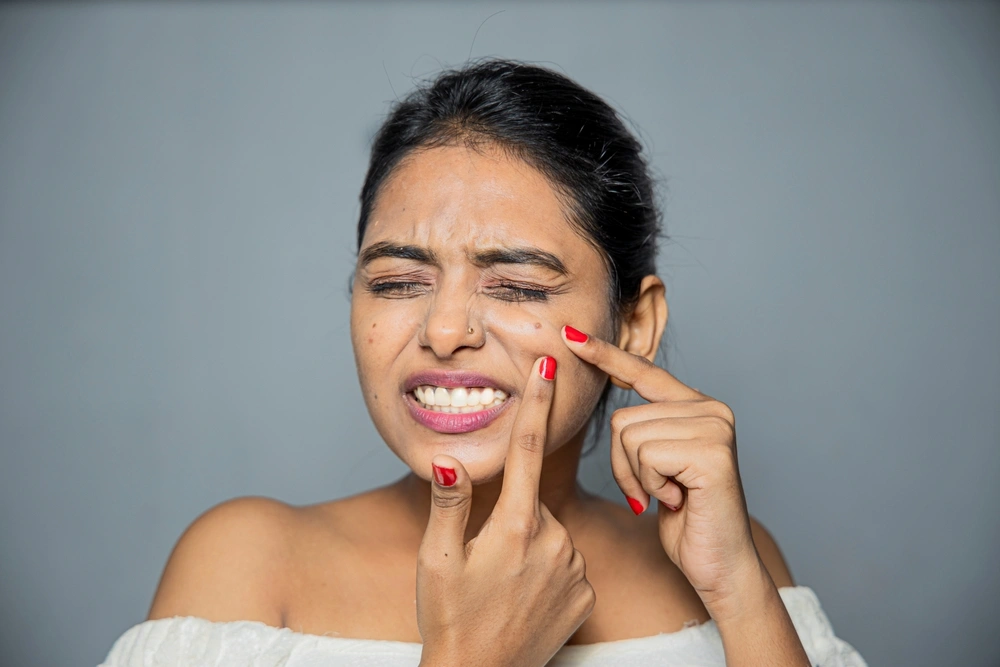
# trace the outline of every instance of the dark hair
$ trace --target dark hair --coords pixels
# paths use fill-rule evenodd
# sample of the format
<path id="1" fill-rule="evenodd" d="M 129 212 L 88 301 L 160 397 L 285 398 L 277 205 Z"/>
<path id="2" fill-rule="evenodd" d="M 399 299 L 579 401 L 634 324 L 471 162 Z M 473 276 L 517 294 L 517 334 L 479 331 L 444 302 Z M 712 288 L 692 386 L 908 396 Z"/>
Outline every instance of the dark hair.
<path id="1" fill-rule="evenodd" d="M 524 160 L 547 176 L 567 200 L 573 222 L 604 258 L 611 280 L 610 296 L 614 322 L 634 305 L 643 276 L 656 273 L 657 242 L 660 231 L 660 213 L 655 199 L 653 182 L 640 144 L 611 107 L 600 98 L 563 75 L 545 68 L 509 60 L 488 59 L 442 73 L 395 104 L 373 139 L 369 168 L 360 195 L 361 206 L 357 232 L 359 249 L 380 188 L 396 166 L 414 150 L 464 141 L 471 146 L 485 144 L 503 149 Z"/>

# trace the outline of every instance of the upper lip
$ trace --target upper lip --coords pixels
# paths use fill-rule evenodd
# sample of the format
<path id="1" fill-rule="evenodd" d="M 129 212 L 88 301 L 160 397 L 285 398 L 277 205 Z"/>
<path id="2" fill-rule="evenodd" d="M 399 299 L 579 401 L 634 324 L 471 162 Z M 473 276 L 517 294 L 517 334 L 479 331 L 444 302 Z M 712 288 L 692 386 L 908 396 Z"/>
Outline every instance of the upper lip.
<path id="1" fill-rule="evenodd" d="M 412 373 L 404 382 L 404 392 L 411 392 L 419 386 L 428 385 L 447 388 L 468 387 L 489 387 L 504 390 L 509 396 L 514 393 L 509 385 L 489 376 L 472 371 L 431 369 Z"/>

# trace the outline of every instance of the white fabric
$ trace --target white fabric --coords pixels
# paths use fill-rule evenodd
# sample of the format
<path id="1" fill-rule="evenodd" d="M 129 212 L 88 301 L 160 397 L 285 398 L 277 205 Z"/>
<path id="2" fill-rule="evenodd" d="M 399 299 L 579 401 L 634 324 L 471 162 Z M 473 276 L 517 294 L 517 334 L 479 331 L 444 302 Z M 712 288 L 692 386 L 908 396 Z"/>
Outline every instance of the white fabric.
<path id="1" fill-rule="evenodd" d="M 127 631 L 116 641 L 101 667 L 336 667 L 348 665 L 362 667 L 412 667 L 419 664 L 421 644 L 378 640 L 352 639 L 305 634 L 252 621 L 214 622 L 194 617 L 175 617 L 140 623 Z M 679 631 L 647 637 L 585 645 L 564 646 L 549 664 L 553 667 L 607 667 L 653 665 L 700 667 L 725 667 L 721 638 L 713 621 Z M 813 591 L 800 585 L 779 590 L 812 664 L 824 667 L 866 667 L 864 660 L 849 644 L 837 638 Z"/>

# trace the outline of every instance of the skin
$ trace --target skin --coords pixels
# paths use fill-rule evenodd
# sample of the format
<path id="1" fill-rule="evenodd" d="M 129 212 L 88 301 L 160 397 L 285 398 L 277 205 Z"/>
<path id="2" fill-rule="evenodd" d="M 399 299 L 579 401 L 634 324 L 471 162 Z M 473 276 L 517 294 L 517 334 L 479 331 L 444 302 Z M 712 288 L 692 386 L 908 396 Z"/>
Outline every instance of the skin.
<path id="1" fill-rule="evenodd" d="M 747 515 L 735 459 L 735 419 L 725 405 L 685 385 L 651 364 L 668 318 L 663 285 L 654 275 L 644 279 L 639 300 L 617 328 L 608 309 L 608 275 L 599 253 L 569 222 L 564 201 L 540 172 L 500 151 L 456 145 L 417 151 L 396 168 L 377 199 L 361 249 L 352 298 L 351 335 L 363 398 L 383 441 L 413 471 L 395 483 L 349 498 L 298 508 L 260 497 L 231 500 L 202 515 L 181 538 L 165 570 L 148 618 L 192 615 L 219 621 L 249 619 L 313 634 L 425 642 L 425 665 L 461 663 L 473 646 L 484 652 L 476 661 L 513 651 L 497 664 L 543 664 L 562 643 L 593 643 L 678 631 L 689 621 L 718 621 L 729 664 L 807 664 L 775 589 L 793 581 L 772 537 Z M 470 370 L 490 375 L 511 395 L 500 417 L 484 428 L 467 434 L 439 434 L 410 416 L 404 385 L 410 374 L 427 369 Z M 584 492 L 575 481 L 587 422 L 608 377 L 621 386 L 632 387 L 651 403 L 616 413 L 612 420 L 612 466 L 621 489 L 645 508 L 657 497 L 661 508 L 636 517 L 627 509 Z M 555 256 L 565 270 L 532 264 L 483 262 L 484 251 L 528 248 Z M 462 625 L 453 619 L 485 616 L 459 612 L 489 608 L 491 617 L 523 622 L 512 641 L 509 623 Z M 366 262 L 366 250 L 388 246 L 421 248 L 423 259 L 379 256 Z M 451 488 L 433 482 L 432 462 L 458 471 Z M 559 368 L 554 382 L 538 379 L 539 361 L 550 355 Z M 586 344 L 571 343 L 562 332 L 565 324 L 591 334 Z"/>

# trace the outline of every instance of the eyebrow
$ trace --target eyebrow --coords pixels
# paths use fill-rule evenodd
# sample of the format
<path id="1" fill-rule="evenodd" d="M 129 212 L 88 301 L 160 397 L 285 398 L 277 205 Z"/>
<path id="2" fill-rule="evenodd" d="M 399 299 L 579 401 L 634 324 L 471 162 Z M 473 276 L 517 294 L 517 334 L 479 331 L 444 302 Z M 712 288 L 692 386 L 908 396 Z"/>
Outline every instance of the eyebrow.
<path id="1" fill-rule="evenodd" d="M 437 265 L 438 261 L 435 254 L 428 249 L 413 245 L 402 245 L 389 242 L 380 242 L 372 245 L 362 251 L 359 257 L 359 265 L 364 266 L 380 258 L 395 258 L 415 261 L 427 264 Z"/>
<path id="2" fill-rule="evenodd" d="M 482 268 L 498 264 L 532 265 L 541 267 L 562 275 L 567 275 L 566 267 L 560 259 L 552 253 L 529 247 L 518 247 L 514 248 L 499 248 L 481 251 L 473 254 L 470 258 L 473 263 Z M 359 265 L 364 266 L 380 258 L 398 258 L 438 266 L 439 262 L 434 252 L 421 246 L 396 244 L 388 241 L 373 244 L 361 252 L 359 259 Z"/>
<path id="3" fill-rule="evenodd" d="M 553 254 L 533 248 L 498 248 L 479 252 L 474 254 L 471 259 L 477 266 L 486 267 L 498 264 L 510 264 L 533 265 L 541 267 L 562 275 L 566 275 L 567 271 L 561 260 Z"/>

